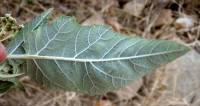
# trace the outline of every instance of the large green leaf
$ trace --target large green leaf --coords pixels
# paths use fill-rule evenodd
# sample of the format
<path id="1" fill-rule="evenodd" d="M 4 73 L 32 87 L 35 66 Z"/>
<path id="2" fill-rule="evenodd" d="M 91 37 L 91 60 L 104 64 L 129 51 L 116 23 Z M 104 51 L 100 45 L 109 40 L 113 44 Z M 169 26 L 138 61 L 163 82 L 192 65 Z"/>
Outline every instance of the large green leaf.
<path id="1" fill-rule="evenodd" d="M 63 16 L 50 23 L 45 23 L 41 25 L 33 31 L 29 31 L 23 38 L 23 45 L 20 46 L 24 48 L 25 52 L 26 53 L 22 54 L 13 52 L 9 52 L 8 58 L 13 59 L 26 60 L 26 65 L 25 72 L 33 79 L 40 84 L 45 85 L 51 88 L 61 88 L 61 89 L 74 91 L 86 93 L 93 95 L 100 94 L 113 90 L 120 88 L 137 79 L 150 72 L 161 65 L 169 62 L 186 53 L 190 49 L 182 45 L 174 42 L 161 40 L 149 40 L 137 37 L 131 37 L 127 36 L 117 33 L 113 32 L 111 28 L 106 26 L 98 25 L 86 26 L 82 26 L 75 22 L 75 19 L 71 17 Z M 9 51 L 13 51 L 16 45 L 11 45 Z M 21 30 L 26 31 L 26 28 Z"/>

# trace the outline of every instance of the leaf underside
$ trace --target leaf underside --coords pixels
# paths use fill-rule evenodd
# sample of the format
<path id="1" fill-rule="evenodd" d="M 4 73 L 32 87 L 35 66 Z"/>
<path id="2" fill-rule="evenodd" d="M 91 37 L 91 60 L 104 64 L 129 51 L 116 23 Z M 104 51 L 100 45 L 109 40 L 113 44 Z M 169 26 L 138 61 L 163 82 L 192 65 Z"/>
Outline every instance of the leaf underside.
<path id="1" fill-rule="evenodd" d="M 182 45 L 174 42 L 161 40 L 149 40 L 137 37 L 129 37 L 112 31 L 110 27 L 101 25 L 82 26 L 77 23 L 73 17 L 63 16 L 50 23 L 46 22 L 48 15 L 52 12 L 49 10 L 43 13 L 31 22 L 25 25 L 25 26 L 12 41 L 8 47 L 9 59 L 22 60 L 26 61 L 24 65 L 24 72 L 37 82 L 50 88 L 61 89 L 86 93 L 92 95 L 98 95 L 120 88 L 154 70 L 161 65 L 169 62 L 186 53 L 190 49 Z"/>

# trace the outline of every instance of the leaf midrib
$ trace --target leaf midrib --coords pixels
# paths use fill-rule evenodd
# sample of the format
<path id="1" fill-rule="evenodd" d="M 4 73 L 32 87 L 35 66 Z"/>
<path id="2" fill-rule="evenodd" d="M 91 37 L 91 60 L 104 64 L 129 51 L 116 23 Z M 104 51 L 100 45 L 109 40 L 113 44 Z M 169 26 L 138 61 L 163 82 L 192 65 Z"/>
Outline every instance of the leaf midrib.
<path id="1" fill-rule="evenodd" d="M 52 60 L 58 60 L 69 61 L 84 62 L 99 62 L 114 61 L 124 60 L 131 59 L 141 58 L 153 56 L 159 55 L 163 55 L 167 54 L 180 52 L 185 51 L 187 51 L 187 49 L 178 49 L 180 50 L 175 50 L 169 51 L 159 52 L 151 54 L 152 53 L 140 55 L 135 56 L 123 57 L 111 58 L 95 59 L 85 59 L 81 58 L 83 59 L 78 58 L 68 57 L 53 56 L 49 56 L 33 55 L 27 54 L 23 55 L 19 54 L 21 55 L 13 55 L 11 54 L 7 56 L 7 58 L 12 59 L 37 59 Z"/>

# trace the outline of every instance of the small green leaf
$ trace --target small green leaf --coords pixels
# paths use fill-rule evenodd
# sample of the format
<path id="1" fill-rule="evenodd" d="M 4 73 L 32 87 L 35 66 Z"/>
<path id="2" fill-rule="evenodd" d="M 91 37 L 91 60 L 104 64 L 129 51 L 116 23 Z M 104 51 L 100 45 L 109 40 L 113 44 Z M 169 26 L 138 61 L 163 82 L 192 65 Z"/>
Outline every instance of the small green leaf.
<path id="1" fill-rule="evenodd" d="M 0 93 L 6 92 L 8 89 L 14 85 L 15 84 L 9 81 L 1 81 L 0 79 Z"/>
<path id="2" fill-rule="evenodd" d="M 9 52 L 8 59 L 25 60 L 24 69 L 25 73 L 37 82 L 50 88 L 55 88 L 80 92 L 96 95 L 105 93 L 120 88 L 145 75 L 163 64 L 165 64 L 185 54 L 189 49 L 189 48 L 180 44 L 171 41 L 159 40 L 151 40 L 135 37 L 126 36 L 112 31 L 110 27 L 101 25 L 83 26 L 79 25 L 72 17 L 63 16 L 50 23 L 45 23 L 39 26 L 33 31 L 25 27 L 18 36 L 23 36 L 23 42 L 19 45 L 15 45 L 15 43 L 10 43 L 8 50 Z M 24 48 L 24 53 L 17 53 L 16 50 L 20 47 Z M 16 37 L 12 42 L 18 42 Z M 26 34 L 21 33 L 26 31 Z"/>

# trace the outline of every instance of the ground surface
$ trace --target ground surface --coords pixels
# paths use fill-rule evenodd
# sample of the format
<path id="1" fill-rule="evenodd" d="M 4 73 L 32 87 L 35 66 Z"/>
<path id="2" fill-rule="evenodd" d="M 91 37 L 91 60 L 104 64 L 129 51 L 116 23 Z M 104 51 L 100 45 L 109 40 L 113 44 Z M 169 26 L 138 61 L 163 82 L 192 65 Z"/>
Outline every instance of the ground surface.
<path id="1" fill-rule="evenodd" d="M 47 9 L 53 7 L 54 9 L 54 17 L 64 15 L 75 16 L 79 23 L 84 25 L 97 24 L 106 24 L 112 26 L 115 31 L 132 36 L 141 36 L 147 38 L 162 39 L 173 40 L 194 47 L 197 51 L 199 50 L 198 41 L 200 38 L 200 0 L 0 0 L 0 16 L 4 16 L 4 14 L 9 13 L 17 20 L 18 24 L 23 24 Z M 0 106 L 199 106 L 200 104 L 199 98 L 200 96 L 197 92 L 198 91 L 199 93 L 200 83 L 198 78 L 200 66 L 198 69 L 200 63 L 196 60 L 200 59 L 199 53 L 192 51 L 185 56 L 172 63 L 162 67 L 153 73 L 119 91 L 110 92 L 100 97 L 92 97 L 87 95 L 74 93 L 75 92 L 54 92 L 50 91 L 45 88 L 40 87 L 25 76 L 20 79 L 24 84 L 26 89 L 26 92 L 19 91 L 15 89 L 12 89 L 5 93 L 0 95 Z"/>

